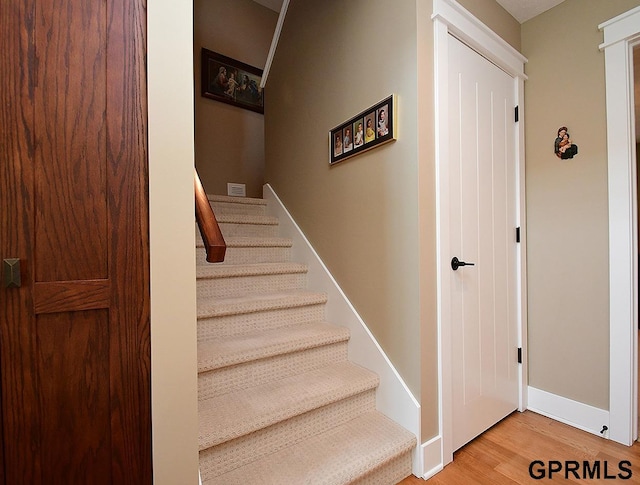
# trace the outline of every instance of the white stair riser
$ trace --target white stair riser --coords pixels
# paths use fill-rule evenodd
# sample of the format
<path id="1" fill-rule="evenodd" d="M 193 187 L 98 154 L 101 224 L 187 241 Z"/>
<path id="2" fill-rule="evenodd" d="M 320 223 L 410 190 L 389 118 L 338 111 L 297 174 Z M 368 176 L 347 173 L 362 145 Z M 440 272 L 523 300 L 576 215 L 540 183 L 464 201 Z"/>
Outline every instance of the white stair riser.
<path id="1" fill-rule="evenodd" d="M 199 279 L 197 283 L 197 299 L 218 298 L 229 298 L 273 292 L 301 289 L 306 286 L 306 273 L 290 273 L 286 274 L 261 275 L 236 277 L 204 279 Z"/>
<path id="2" fill-rule="evenodd" d="M 266 206 L 264 205 L 245 204 L 224 202 L 210 201 L 213 210 L 215 215 L 222 214 L 231 214 L 254 215 L 266 215 Z"/>
<path id="3" fill-rule="evenodd" d="M 213 479 L 217 476 L 249 463 L 254 460 L 300 442 L 307 438 L 321 433 L 341 424 L 345 423 L 363 413 L 375 409 L 375 388 L 363 393 L 311 411 L 250 434 L 221 444 L 200 452 L 200 464 L 203 482 Z M 255 445 L 256 441 L 260 443 L 259 449 Z"/>
<path id="4" fill-rule="evenodd" d="M 301 323 L 308 323 L 324 320 L 325 304 L 317 304 L 298 307 L 294 307 L 243 314 L 235 314 L 198 320 L 198 341 L 202 342 L 220 337 L 241 335 L 261 330 L 267 330 L 275 328 L 279 328 Z"/>
<path id="5" fill-rule="evenodd" d="M 247 264 L 258 263 L 285 262 L 290 260 L 290 247 L 227 247 L 224 263 L 218 264 Z M 206 253 L 204 248 L 198 247 L 196 250 L 196 264 L 201 265 L 211 264 L 206 262 Z"/>
<path id="6" fill-rule="evenodd" d="M 198 400 L 205 400 L 222 395 L 228 392 L 269 383 L 284 378 L 318 369 L 324 366 L 339 362 L 346 361 L 348 353 L 347 340 L 335 343 L 258 360 L 201 373 L 198 376 Z"/>

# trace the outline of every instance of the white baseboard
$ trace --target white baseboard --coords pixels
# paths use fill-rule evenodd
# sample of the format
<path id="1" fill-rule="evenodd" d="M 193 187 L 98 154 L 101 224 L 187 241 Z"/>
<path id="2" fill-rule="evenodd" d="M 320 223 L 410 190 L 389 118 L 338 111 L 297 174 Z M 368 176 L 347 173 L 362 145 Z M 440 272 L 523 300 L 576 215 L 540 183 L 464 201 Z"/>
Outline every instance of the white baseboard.
<path id="1" fill-rule="evenodd" d="M 532 411 L 577 428 L 608 439 L 608 431 L 601 433 L 605 425 L 608 429 L 610 425 L 609 420 L 609 412 L 604 410 L 557 395 L 529 386 L 528 389 L 528 409 Z"/>
<path id="2" fill-rule="evenodd" d="M 263 186 L 263 198 L 268 201 L 268 211 L 270 215 L 278 217 L 280 225 L 280 234 L 293 240 L 292 255 L 293 260 L 307 264 L 308 268 L 307 276 L 309 288 L 328 293 L 328 302 L 326 308 L 326 317 L 329 322 L 347 327 L 350 331 L 349 360 L 378 374 L 380 382 L 376 395 L 378 410 L 413 433 L 420 444 L 420 405 L 409 389 L 331 274 L 269 184 Z M 417 476 L 423 476 L 422 461 L 418 451 L 420 447 L 415 448 L 413 460 L 413 473 Z"/>
<path id="3" fill-rule="evenodd" d="M 442 470 L 443 468 L 442 439 L 439 435 L 420 445 L 423 473 L 420 475 L 423 479 L 427 480 Z"/>

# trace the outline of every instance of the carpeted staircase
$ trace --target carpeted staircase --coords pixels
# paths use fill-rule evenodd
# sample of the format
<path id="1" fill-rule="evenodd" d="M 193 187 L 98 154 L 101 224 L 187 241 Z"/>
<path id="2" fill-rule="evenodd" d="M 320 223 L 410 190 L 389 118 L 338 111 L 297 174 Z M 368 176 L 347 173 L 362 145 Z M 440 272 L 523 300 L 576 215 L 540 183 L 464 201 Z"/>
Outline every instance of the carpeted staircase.
<path id="1" fill-rule="evenodd" d="M 393 485 L 411 474 L 411 459 L 416 440 L 414 436 L 374 409 L 378 375 L 347 361 L 348 329 L 324 321 L 325 293 L 306 289 L 306 266 L 290 260 L 291 241 L 278 237 L 278 219 L 266 216 L 266 201 L 213 195 L 210 199 L 227 244 L 225 263 L 207 264 L 199 233 L 197 234 L 198 348 L 199 424 L 200 469 L 203 485 L 237 485 L 370 484 Z"/>

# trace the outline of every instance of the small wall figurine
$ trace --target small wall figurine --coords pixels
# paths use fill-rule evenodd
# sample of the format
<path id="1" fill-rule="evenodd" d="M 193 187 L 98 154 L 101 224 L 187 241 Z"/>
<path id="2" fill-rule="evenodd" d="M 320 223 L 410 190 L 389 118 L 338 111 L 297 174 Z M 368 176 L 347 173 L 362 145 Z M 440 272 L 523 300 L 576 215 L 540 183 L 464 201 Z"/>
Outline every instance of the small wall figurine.
<path id="1" fill-rule="evenodd" d="M 570 159 L 577 155 L 578 151 L 578 146 L 573 143 L 570 138 L 567 127 L 563 126 L 558 129 L 557 136 L 554 143 L 554 151 L 557 157 L 561 159 Z"/>

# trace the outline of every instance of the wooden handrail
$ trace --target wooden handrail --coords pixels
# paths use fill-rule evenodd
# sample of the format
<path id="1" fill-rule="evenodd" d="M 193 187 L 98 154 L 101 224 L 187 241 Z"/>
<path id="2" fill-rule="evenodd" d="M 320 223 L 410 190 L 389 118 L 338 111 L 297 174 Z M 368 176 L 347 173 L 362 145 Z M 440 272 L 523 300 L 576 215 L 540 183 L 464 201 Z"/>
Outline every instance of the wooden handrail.
<path id="1" fill-rule="evenodd" d="M 194 183 L 195 193 L 195 211 L 196 219 L 204 244 L 206 252 L 206 261 L 212 263 L 223 262 L 226 251 L 226 244 L 209 201 L 196 170 L 195 171 Z"/>

